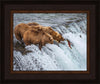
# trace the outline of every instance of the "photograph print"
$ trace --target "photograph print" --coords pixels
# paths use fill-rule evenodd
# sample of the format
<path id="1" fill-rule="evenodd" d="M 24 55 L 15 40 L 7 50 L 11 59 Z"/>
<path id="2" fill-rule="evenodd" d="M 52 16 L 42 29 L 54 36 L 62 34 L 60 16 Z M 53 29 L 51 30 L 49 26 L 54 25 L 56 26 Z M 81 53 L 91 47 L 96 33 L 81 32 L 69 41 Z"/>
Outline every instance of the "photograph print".
<path id="1" fill-rule="evenodd" d="M 87 23 L 88 19 L 86 18 L 88 17 L 86 12 L 56 12 L 58 13 L 50 12 L 28 12 L 13 12 L 12 17 L 13 21 L 12 22 L 13 28 L 12 32 L 13 36 L 12 43 L 13 47 L 12 49 L 13 55 L 11 61 L 12 59 L 12 71 L 16 72 L 25 71 L 62 71 L 66 72 L 71 71 L 87 71 L 87 57 L 88 59 L 87 50 L 87 39 L 87 32 L 88 28 Z"/>

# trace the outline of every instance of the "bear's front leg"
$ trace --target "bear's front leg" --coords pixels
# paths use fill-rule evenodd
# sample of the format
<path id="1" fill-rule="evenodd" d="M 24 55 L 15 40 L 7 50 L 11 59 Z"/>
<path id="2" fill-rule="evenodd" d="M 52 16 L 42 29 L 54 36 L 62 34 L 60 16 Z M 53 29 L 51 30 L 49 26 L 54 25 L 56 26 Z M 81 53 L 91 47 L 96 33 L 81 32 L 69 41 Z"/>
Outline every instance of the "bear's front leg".
<path id="1" fill-rule="evenodd" d="M 39 42 L 39 48 L 41 51 L 42 46 L 42 42 Z"/>
<path id="2" fill-rule="evenodd" d="M 41 51 L 42 46 L 46 45 L 45 44 L 43 40 L 43 38 L 41 42 L 39 42 L 39 48 Z"/>
<path id="3" fill-rule="evenodd" d="M 26 41 L 24 41 L 24 42 L 26 46 L 30 45 L 30 42 Z"/>

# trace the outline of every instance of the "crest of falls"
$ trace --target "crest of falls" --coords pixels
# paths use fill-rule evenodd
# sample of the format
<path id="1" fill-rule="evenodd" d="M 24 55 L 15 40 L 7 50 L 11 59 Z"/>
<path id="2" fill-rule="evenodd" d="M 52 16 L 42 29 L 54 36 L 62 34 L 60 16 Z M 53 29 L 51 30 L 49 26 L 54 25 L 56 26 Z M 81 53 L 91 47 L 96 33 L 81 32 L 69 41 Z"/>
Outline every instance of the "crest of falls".
<path id="1" fill-rule="evenodd" d="M 41 51 L 39 50 L 38 45 L 35 45 L 33 44 L 25 47 L 26 50 L 30 51 L 32 51 L 26 54 L 23 54 L 19 51 L 14 50 L 13 53 L 13 70 L 16 71 L 86 71 L 87 69 L 87 20 L 85 19 L 79 20 L 81 19 L 74 21 L 71 22 L 71 21 L 66 22 L 56 25 L 51 26 L 54 30 L 59 32 L 66 40 L 61 42 L 61 43 L 54 42 L 54 44 L 46 44 L 46 45 L 42 47 Z M 69 47 L 67 39 L 69 40 L 71 44 L 71 48 Z"/>

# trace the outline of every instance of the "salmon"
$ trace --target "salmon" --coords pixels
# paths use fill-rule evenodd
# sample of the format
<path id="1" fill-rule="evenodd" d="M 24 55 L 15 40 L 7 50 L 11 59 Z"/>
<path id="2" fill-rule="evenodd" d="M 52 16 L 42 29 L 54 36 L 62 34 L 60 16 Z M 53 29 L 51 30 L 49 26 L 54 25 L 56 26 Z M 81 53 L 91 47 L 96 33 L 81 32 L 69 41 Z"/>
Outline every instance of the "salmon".
<path id="1" fill-rule="evenodd" d="M 71 43 L 67 38 L 68 45 L 72 50 L 71 46 Z"/>

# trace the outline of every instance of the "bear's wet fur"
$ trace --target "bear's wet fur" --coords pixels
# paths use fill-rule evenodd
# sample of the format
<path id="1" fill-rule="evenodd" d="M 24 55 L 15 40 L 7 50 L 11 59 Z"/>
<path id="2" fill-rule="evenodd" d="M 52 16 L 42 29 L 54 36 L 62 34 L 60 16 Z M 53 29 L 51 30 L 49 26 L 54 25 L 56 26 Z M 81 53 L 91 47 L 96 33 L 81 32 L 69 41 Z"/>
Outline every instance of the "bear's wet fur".
<path id="1" fill-rule="evenodd" d="M 47 33 L 42 31 L 42 29 L 40 32 L 33 30 L 28 30 L 24 33 L 23 37 L 24 43 L 27 45 L 35 44 L 39 44 L 39 49 L 41 49 L 41 47 L 48 43 L 53 44 L 53 40 L 52 36 Z"/>
<path id="2" fill-rule="evenodd" d="M 24 32 L 26 32 L 28 30 L 34 30 L 38 31 L 42 29 L 38 27 L 40 26 L 38 26 L 34 28 L 31 28 L 33 27 L 26 25 L 28 24 L 23 23 L 19 23 L 21 24 L 16 25 L 14 31 L 16 39 L 20 41 L 21 43 L 22 41 L 22 40 Z"/>
<path id="3" fill-rule="evenodd" d="M 21 23 L 17 25 L 16 25 L 14 30 L 15 36 L 17 40 L 22 41 L 23 36 L 24 32 L 30 29 L 33 29 L 26 24 L 22 23 Z"/>
<path id="4" fill-rule="evenodd" d="M 21 23 L 17 25 L 16 24 L 14 31 L 16 39 L 20 41 L 22 44 L 23 40 L 25 44 L 28 45 L 35 44 L 39 44 L 39 48 L 41 49 L 41 47 L 48 43 L 49 43 L 53 44 L 53 40 L 56 40 L 57 42 L 64 41 L 64 39 L 61 34 L 60 34 L 56 31 L 55 31 L 50 27 L 46 27 L 34 22 L 26 24 L 25 23 Z"/>
<path id="5" fill-rule="evenodd" d="M 50 27 L 49 26 L 47 27 L 40 25 L 38 23 L 32 22 L 34 23 L 27 23 L 31 25 L 30 26 L 34 29 L 38 28 L 43 29 L 41 30 L 49 34 L 53 37 L 53 39 L 59 42 L 62 41 L 64 41 L 64 39 L 61 34 L 60 34 L 56 31 L 55 31 Z"/>

